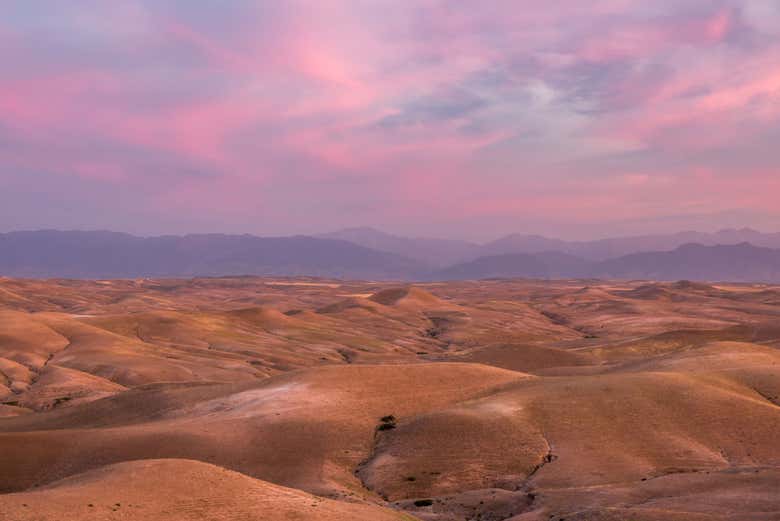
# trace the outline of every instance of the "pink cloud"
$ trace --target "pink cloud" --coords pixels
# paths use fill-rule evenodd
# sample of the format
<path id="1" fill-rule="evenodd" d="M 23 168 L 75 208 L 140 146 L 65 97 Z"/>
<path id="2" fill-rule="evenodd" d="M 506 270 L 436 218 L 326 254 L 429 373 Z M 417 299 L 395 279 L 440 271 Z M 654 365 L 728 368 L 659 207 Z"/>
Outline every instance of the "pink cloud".
<path id="1" fill-rule="evenodd" d="M 724 9 L 700 19 L 686 20 L 671 20 L 663 18 L 613 27 L 605 32 L 588 36 L 577 51 L 580 58 L 590 61 L 599 62 L 630 58 L 650 57 L 676 46 L 685 45 L 709 45 L 724 41 L 733 25 L 733 14 L 731 10 Z"/>
<path id="2" fill-rule="evenodd" d="M 327 209 L 319 221 L 327 228 L 339 209 L 375 201 L 377 219 L 393 220 L 416 214 L 444 224 L 465 216 L 567 216 L 573 219 L 629 218 L 731 204 L 769 209 L 772 196 L 780 196 L 768 141 L 780 115 L 780 47 L 751 26 L 738 1 L 687 1 L 664 5 L 628 0 L 522 2 L 501 0 L 485 6 L 425 0 L 421 2 L 288 2 L 268 19 L 251 3 L 245 5 L 246 24 L 200 6 L 139 4 L 137 16 L 123 24 L 121 12 L 107 7 L 77 32 L 64 25 L 46 29 L 27 18 L 0 24 L 0 41 L 13 43 L 0 56 L 25 67 L 9 67 L 0 78 L 0 134 L 25 145 L 0 152 L 3 171 L 45 170 L 91 187 L 102 183 L 126 187 L 140 203 L 177 222 L 205 207 L 229 223 L 252 222 L 252 216 L 282 215 L 292 203 Z M 747 167 L 711 169 L 723 150 L 733 152 Z M 744 150 L 752 142 L 759 147 L 760 162 Z M 693 191 L 699 194 L 693 203 L 681 195 Z M 740 184 L 759 186 L 753 195 Z"/>

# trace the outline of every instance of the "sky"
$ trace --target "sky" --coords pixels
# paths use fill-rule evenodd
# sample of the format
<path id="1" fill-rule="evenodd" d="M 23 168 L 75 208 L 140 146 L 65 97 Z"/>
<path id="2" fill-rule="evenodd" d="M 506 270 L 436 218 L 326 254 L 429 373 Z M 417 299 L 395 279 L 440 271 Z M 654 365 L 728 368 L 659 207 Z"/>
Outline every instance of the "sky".
<path id="1" fill-rule="evenodd" d="M 35 0 L 7 0 L 0 21 L 0 229 L 108 229 L 146 235 L 201 232 L 252 233 L 262 235 L 310 234 L 354 226 L 370 226 L 400 234 L 488 240 L 513 232 L 584 238 L 693 229 L 705 231 L 744 226 L 780 232 L 780 3 L 776 0 L 317 0 Z"/>

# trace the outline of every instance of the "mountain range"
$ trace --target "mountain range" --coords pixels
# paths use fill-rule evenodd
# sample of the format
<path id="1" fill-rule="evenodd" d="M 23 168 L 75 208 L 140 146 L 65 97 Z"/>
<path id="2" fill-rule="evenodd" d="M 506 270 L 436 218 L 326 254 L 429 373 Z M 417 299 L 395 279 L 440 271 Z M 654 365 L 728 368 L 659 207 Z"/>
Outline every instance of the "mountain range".
<path id="1" fill-rule="evenodd" d="M 569 241 L 530 234 L 512 234 L 484 244 L 465 241 L 400 237 L 367 227 L 347 229 L 319 236 L 325 238 L 346 240 L 369 248 L 398 254 L 428 264 L 433 267 L 444 267 L 486 256 L 523 253 L 534 254 L 554 251 L 579 257 L 586 260 L 599 261 L 639 252 L 656 251 L 670 251 L 685 244 L 698 244 L 709 246 L 745 243 L 780 250 L 780 233 L 763 233 L 749 228 L 720 230 L 714 233 L 687 231 L 671 234 L 641 235 L 585 241 Z"/>
<path id="2" fill-rule="evenodd" d="M 495 278 L 527 278 L 550 279 L 575 278 L 670 280 L 724 281 L 741 282 L 780 282 L 780 249 L 763 248 L 746 243 L 710 246 L 690 243 L 680 246 L 673 250 L 635 253 L 601 261 L 590 261 L 559 252 L 550 252 L 535 254 L 506 254 L 481 257 L 475 260 L 434 271 L 430 277 L 433 280 L 461 280 Z"/>
<path id="3" fill-rule="evenodd" d="M 77 278 L 189 277 L 194 276 L 247 275 L 308 275 L 321 277 L 399 279 L 413 278 L 422 269 L 419 262 L 391 253 L 370 249 L 347 241 L 299 236 L 287 237 L 259 237 L 248 235 L 230 235 L 212 234 L 142 238 L 122 233 L 99 231 L 46 231 L 0 233 L 0 275 L 39 278 L 58 277 Z"/>
<path id="4" fill-rule="evenodd" d="M 355 227 L 325 234 L 318 235 L 319 238 L 345 240 L 369 248 L 404 256 L 424 264 L 430 267 L 443 267 L 477 258 L 482 255 L 481 245 L 469 241 L 428 238 L 410 238 L 393 235 L 368 227 Z"/>
<path id="5" fill-rule="evenodd" d="M 0 275 L 35 278 L 116 278 L 217 276 L 225 275 L 310 276 L 351 279 L 404 280 L 455 280 L 520 277 L 525 278 L 604 278 L 670 280 L 726 280 L 738 282 L 780 282 L 780 234 L 767 234 L 748 229 L 720 231 L 716 233 L 684 232 L 668 235 L 654 235 L 587 241 L 566 241 L 531 235 L 513 235 L 482 245 L 465 241 L 399 237 L 368 228 L 354 228 L 319 236 L 261 237 L 250 235 L 202 234 L 198 235 L 143 237 L 109 231 L 31 231 L 0 234 Z"/>

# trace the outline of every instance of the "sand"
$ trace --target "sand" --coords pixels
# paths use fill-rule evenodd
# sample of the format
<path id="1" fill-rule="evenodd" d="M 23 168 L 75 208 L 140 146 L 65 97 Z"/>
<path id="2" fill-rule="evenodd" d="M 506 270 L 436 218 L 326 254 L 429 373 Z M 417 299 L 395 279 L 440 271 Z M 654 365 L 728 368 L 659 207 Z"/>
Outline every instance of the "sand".
<path id="1" fill-rule="evenodd" d="M 0 520 L 84 519 L 459 520 L 780 520 L 780 289 L 768 285 L 749 292 L 742 286 L 576 281 L 487 281 L 415 286 L 324 280 L 280 281 L 245 277 L 214 279 L 119 281 L 112 282 L 0 279 Z"/>

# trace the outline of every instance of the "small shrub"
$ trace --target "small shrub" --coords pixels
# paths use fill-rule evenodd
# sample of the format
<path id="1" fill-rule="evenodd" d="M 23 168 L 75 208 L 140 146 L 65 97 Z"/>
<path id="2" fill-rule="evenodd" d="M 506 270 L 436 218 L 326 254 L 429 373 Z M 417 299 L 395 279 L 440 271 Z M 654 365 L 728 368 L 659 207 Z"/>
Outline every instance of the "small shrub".
<path id="1" fill-rule="evenodd" d="M 384 431 L 391 430 L 396 428 L 396 423 L 397 421 L 394 415 L 387 415 L 380 418 L 380 423 L 377 427 L 377 431 Z"/>

